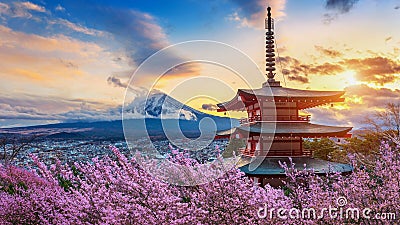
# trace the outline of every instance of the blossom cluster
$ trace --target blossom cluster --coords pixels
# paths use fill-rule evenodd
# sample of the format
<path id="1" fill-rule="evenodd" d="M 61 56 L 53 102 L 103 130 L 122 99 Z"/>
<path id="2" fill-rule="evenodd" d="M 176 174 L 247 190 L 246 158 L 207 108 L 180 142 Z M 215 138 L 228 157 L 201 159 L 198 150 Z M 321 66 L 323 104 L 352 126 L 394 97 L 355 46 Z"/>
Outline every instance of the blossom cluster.
<path id="1" fill-rule="evenodd" d="M 329 217 L 315 218 L 264 218 L 259 216 L 259 210 L 263 207 L 289 210 L 295 208 L 300 210 L 306 208 L 320 209 L 335 206 L 337 198 L 344 197 L 348 200 L 347 207 L 370 208 L 374 213 L 387 212 L 399 213 L 400 205 L 400 152 L 384 143 L 373 167 L 354 164 L 354 171 L 351 175 L 329 174 L 317 177 L 310 169 L 296 170 L 293 165 L 281 165 L 285 168 L 287 177 L 283 187 L 260 186 L 243 174 L 239 169 L 231 168 L 222 177 L 200 185 L 190 186 L 179 186 L 156 179 L 140 166 L 135 159 L 128 159 L 114 147 L 110 147 L 117 158 L 93 159 L 91 163 L 76 163 L 72 165 L 63 165 L 59 162 L 47 168 L 37 157 L 32 156 L 38 169 L 31 171 L 13 166 L 0 166 L 0 224 L 277 224 L 396 224 L 400 220 L 368 221 L 351 218 L 333 219 Z M 172 151 L 171 160 L 182 165 L 193 165 L 197 163 L 178 151 Z M 189 171 L 185 176 L 190 176 L 193 171 Z M 193 177 L 197 179 L 199 175 L 194 173 Z"/>

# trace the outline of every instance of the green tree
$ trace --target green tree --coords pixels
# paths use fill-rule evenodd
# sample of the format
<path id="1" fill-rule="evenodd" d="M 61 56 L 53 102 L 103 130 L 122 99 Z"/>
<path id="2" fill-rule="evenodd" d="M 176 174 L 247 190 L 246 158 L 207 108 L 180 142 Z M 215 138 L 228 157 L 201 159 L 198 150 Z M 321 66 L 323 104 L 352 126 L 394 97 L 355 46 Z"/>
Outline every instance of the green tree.
<path id="1" fill-rule="evenodd" d="M 346 143 L 342 145 L 344 150 L 349 153 L 354 153 L 367 155 L 376 154 L 379 152 L 379 148 L 383 137 L 383 134 L 378 132 L 369 132 L 359 137 L 355 137 L 347 139 L 346 138 Z"/>
<path id="2" fill-rule="evenodd" d="M 375 159 L 380 157 L 380 148 L 381 142 L 384 138 L 384 134 L 379 132 L 369 132 L 359 137 L 355 137 L 346 139 L 346 143 L 342 145 L 344 153 L 346 151 L 346 160 L 350 161 L 347 156 L 348 154 L 352 154 L 358 162 L 365 166 L 370 167 L 375 167 L 373 162 L 377 160 Z"/>
<path id="3" fill-rule="evenodd" d="M 345 163 L 346 164 L 351 163 L 349 157 L 348 158 L 348 154 L 345 150 L 339 149 L 337 149 L 329 153 L 330 159 L 330 161 L 341 163 Z"/>
<path id="4" fill-rule="evenodd" d="M 242 148 L 246 146 L 246 141 L 243 139 L 230 139 L 228 144 L 222 155 L 224 158 L 228 158 L 233 157 L 233 153 L 234 151 L 236 156 L 237 156 L 241 153 L 239 153 L 239 148 Z"/>
<path id="5" fill-rule="evenodd" d="M 303 148 L 307 150 L 312 150 L 313 154 L 314 157 L 326 160 L 329 158 L 331 153 L 335 151 L 339 150 L 339 148 L 337 144 L 333 141 L 327 138 L 322 138 L 320 139 L 313 139 L 312 141 L 306 140 L 303 143 Z"/>

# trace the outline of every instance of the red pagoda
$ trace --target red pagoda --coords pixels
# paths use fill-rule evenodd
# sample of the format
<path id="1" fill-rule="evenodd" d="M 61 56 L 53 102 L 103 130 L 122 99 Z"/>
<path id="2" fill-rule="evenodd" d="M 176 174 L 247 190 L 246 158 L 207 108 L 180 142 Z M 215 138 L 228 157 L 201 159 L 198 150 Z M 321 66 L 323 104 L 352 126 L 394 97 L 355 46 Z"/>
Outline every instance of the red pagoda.
<path id="1" fill-rule="evenodd" d="M 302 148 L 302 144 L 303 138 L 347 137 L 351 127 L 341 127 L 321 125 L 310 123 L 310 115 L 301 115 L 298 111 L 336 102 L 343 102 L 344 91 L 319 91 L 295 89 L 282 87 L 279 81 L 275 81 L 275 52 L 274 23 L 271 17 L 271 8 L 267 7 L 267 18 L 265 22 L 266 32 L 266 75 L 269 79 L 258 89 L 239 89 L 235 97 L 230 101 L 218 104 L 219 112 L 234 110 L 241 111 L 247 111 L 248 118 L 240 120 L 241 126 L 230 130 L 218 133 L 218 135 L 227 137 L 232 135 L 236 138 L 247 138 L 247 144 L 245 148 L 241 149 L 242 157 L 246 163 L 240 169 L 251 177 L 257 178 L 263 184 L 267 178 L 284 176 L 284 172 L 278 162 L 282 162 L 289 161 L 290 156 L 298 168 L 306 164 L 308 168 L 313 168 L 316 173 L 323 174 L 330 171 L 339 172 L 351 172 L 352 168 L 350 165 L 335 163 L 313 158 L 311 151 L 307 151 Z M 261 156 L 262 162 L 256 169 L 249 169 L 249 162 L 256 159 Z"/>

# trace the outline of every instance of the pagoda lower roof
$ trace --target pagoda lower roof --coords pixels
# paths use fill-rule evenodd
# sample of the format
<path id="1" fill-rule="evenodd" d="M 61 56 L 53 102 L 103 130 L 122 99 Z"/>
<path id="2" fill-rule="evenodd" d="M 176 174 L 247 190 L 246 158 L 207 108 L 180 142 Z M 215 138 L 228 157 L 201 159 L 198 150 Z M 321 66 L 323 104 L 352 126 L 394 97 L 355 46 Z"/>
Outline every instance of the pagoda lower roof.
<path id="1" fill-rule="evenodd" d="M 239 133 L 246 137 L 249 133 L 264 134 L 268 134 L 276 136 L 288 136 L 309 138 L 320 137 L 344 137 L 353 127 L 346 127 L 330 126 L 314 124 L 306 122 L 278 122 L 274 123 L 268 122 L 258 122 L 251 125 L 243 125 L 239 127 L 233 128 L 229 130 L 223 131 L 217 133 L 218 136 L 224 136 Z"/>
<path id="2" fill-rule="evenodd" d="M 280 166 L 279 162 L 285 163 L 290 167 L 291 163 L 289 157 L 267 157 L 258 159 L 249 157 L 242 156 L 240 165 L 239 169 L 247 175 L 254 176 L 285 176 L 285 170 Z M 294 163 L 294 167 L 299 170 L 310 169 L 314 170 L 315 174 L 322 175 L 329 173 L 333 173 L 337 172 L 342 173 L 350 173 L 353 169 L 351 165 L 333 162 L 328 161 L 314 158 L 306 157 L 292 157 L 292 162 Z M 253 160 L 262 161 L 258 167 L 253 170 L 249 168 L 250 164 Z M 306 165 L 306 167 L 303 166 Z"/>

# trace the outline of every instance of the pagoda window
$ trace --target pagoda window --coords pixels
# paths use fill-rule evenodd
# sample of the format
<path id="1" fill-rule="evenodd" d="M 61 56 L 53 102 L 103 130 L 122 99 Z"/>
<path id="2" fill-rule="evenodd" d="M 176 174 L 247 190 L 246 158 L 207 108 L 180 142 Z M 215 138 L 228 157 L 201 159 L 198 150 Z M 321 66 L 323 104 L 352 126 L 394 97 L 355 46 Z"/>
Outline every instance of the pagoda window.
<path id="1" fill-rule="evenodd" d="M 292 108 L 284 109 L 278 109 L 280 108 L 276 109 L 276 112 L 277 116 L 296 116 L 297 114 L 297 110 Z"/>
<path id="2" fill-rule="evenodd" d="M 256 148 L 256 144 L 257 142 L 256 141 L 252 141 L 251 144 L 251 150 L 255 150 Z"/>

